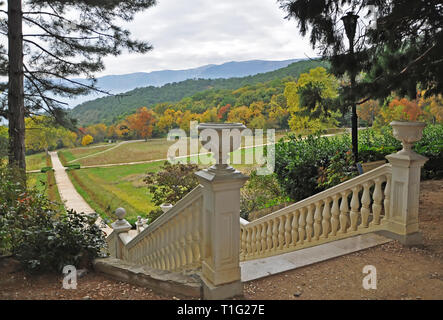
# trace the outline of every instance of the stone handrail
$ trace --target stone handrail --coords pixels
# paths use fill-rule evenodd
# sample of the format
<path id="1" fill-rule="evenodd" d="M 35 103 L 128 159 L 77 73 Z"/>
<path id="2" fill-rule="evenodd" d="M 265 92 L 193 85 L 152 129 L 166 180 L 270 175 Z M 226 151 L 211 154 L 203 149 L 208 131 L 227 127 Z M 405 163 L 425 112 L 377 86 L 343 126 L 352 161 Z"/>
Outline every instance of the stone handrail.
<path id="1" fill-rule="evenodd" d="M 348 237 L 359 234 L 382 230 L 389 214 L 391 179 L 392 169 L 389 163 L 378 168 L 333 187 L 247 224 L 241 224 L 241 243 L 240 260 L 250 260 L 275 255 Z"/>
<path id="2" fill-rule="evenodd" d="M 168 211 L 162 215 L 140 233 L 133 237 L 126 243 L 125 239 L 120 234 L 121 255 L 121 259 L 139 264 L 146 265 L 159 270 L 180 271 L 195 269 L 201 267 L 201 252 L 202 218 L 203 198 L 202 187 L 198 186 Z"/>

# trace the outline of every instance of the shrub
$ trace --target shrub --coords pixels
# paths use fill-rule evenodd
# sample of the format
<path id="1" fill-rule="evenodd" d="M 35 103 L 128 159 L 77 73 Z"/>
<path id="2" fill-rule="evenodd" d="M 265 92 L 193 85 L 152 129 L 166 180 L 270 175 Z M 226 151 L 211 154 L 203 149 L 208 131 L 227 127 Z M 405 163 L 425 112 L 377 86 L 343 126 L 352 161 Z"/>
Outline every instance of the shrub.
<path id="1" fill-rule="evenodd" d="M 332 187 L 352 178 L 358 175 L 358 172 L 354 160 L 352 152 L 348 150 L 344 156 L 338 152 L 333 156 L 332 156 L 329 164 L 327 168 L 319 168 L 318 186 L 325 189 Z"/>
<path id="2" fill-rule="evenodd" d="M 331 138 L 312 136 L 303 139 L 292 136 L 289 141 L 280 141 L 276 146 L 276 176 L 281 186 L 294 201 L 298 201 L 338 184 L 357 175 L 350 152 L 351 147 L 349 135 L 343 135 Z M 386 155 L 394 153 L 401 149 L 401 143 L 393 137 L 392 127 L 383 127 L 378 130 L 370 129 L 359 131 L 359 161 L 366 162 L 384 160 Z M 428 125 L 423 132 L 423 138 L 413 147 L 416 152 L 429 158 L 422 170 L 422 179 L 443 178 L 443 125 Z"/>
<path id="3" fill-rule="evenodd" d="M 148 173 L 143 181 L 147 183 L 149 191 L 153 195 L 152 200 L 153 204 L 158 206 L 164 203 L 174 204 L 199 185 L 197 178 L 194 173 L 200 168 L 195 164 L 172 164 L 166 161 L 159 171 L 152 173 Z M 151 222 L 161 215 L 161 211 L 158 209 L 153 209 L 148 215 L 149 220 Z"/>
<path id="4" fill-rule="evenodd" d="M 17 181 L 16 175 L 12 169 L 0 167 L 0 251 L 12 253 L 21 263 L 26 271 L 34 272 L 60 271 L 65 265 L 74 265 L 78 267 L 86 267 L 94 257 L 99 256 L 102 249 L 106 245 L 103 233 L 94 223 L 97 217 L 79 214 L 72 211 L 64 212 L 44 195 L 33 189 L 27 189 L 23 183 Z"/>
<path id="5" fill-rule="evenodd" d="M 53 168 L 51 167 L 43 167 L 42 169 L 41 167 L 41 172 L 44 173 L 48 172 L 49 171 L 53 170 Z"/>
<path id="6" fill-rule="evenodd" d="M 414 149 L 416 152 L 424 156 L 428 157 L 429 160 L 426 162 L 422 170 L 422 179 L 438 179 L 443 178 L 443 125 L 439 124 L 437 125 L 429 125 L 424 129 L 423 133 L 423 137 L 420 141 L 415 144 Z"/>
<path id="7" fill-rule="evenodd" d="M 66 171 L 77 170 L 81 168 L 81 165 L 79 164 L 72 164 L 70 165 L 66 165 L 65 167 L 67 168 Z"/>
<path id="8" fill-rule="evenodd" d="M 350 149 L 351 143 L 349 135 L 344 135 L 333 137 L 323 137 L 310 135 L 304 139 L 300 136 L 289 135 L 289 141 L 280 140 L 276 145 L 275 154 L 275 171 L 278 181 L 289 197 L 295 201 L 301 200 L 325 189 L 318 184 L 319 174 L 319 168 L 327 168 L 330 162 L 331 155 L 338 153 L 343 155 Z"/>
<path id="9" fill-rule="evenodd" d="M 240 213 L 241 217 L 247 220 L 250 213 L 282 204 L 290 201 L 289 197 L 285 193 L 279 184 L 275 174 L 269 175 L 258 175 L 256 169 L 250 173 L 249 179 L 241 190 L 240 209 Z"/>

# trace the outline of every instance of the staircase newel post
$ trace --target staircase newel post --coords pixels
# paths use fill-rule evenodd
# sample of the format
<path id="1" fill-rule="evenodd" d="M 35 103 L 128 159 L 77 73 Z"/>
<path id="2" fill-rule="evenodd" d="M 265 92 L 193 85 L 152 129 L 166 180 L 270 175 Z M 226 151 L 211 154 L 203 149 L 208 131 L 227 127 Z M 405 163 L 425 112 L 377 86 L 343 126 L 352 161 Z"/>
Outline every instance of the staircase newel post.
<path id="1" fill-rule="evenodd" d="M 227 148 L 225 143 L 229 144 L 231 135 L 237 134 L 246 127 L 240 124 L 201 124 L 198 128 L 206 138 L 210 136 L 210 142 L 202 145 L 210 149 L 215 154 L 216 164 L 209 168 L 196 173 L 198 179 L 203 188 L 203 236 L 202 265 L 203 299 L 225 299 L 243 294 L 243 286 L 241 282 L 240 261 L 240 189 L 249 178 L 227 164 L 228 152 L 238 149 L 240 145 L 236 144 Z"/>
<path id="2" fill-rule="evenodd" d="M 115 256 L 115 258 L 120 259 L 122 259 L 122 249 L 123 244 L 120 238 L 120 233 L 125 233 L 131 230 L 132 228 L 131 224 L 126 220 L 125 221 L 124 217 L 126 214 L 126 212 L 124 208 L 120 208 L 116 209 L 115 213 L 118 218 L 115 222 L 111 224 L 111 226 L 115 233 L 116 233 L 112 240 L 115 241 L 115 245 L 116 251 L 115 253 L 111 252 L 111 256 Z"/>
<path id="3" fill-rule="evenodd" d="M 403 245 L 418 245 L 422 244 L 422 236 L 419 230 L 419 220 L 418 218 L 421 168 L 428 159 L 414 152 L 412 149 L 413 144 L 422 138 L 422 132 L 426 124 L 421 122 L 405 122 L 395 121 L 391 123 L 394 136 L 397 140 L 402 141 L 403 149 L 397 153 L 386 156 L 392 167 L 389 215 L 387 219 L 389 236 L 400 241 Z"/>

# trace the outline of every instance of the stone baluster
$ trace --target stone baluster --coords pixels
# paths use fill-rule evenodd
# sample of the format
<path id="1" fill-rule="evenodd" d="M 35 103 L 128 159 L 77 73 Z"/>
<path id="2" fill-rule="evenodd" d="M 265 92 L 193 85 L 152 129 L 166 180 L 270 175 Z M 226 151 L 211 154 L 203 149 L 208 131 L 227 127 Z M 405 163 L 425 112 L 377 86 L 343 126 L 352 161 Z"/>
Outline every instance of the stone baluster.
<path id="1" fill-rule="evenodd" d="M 331 229 L 331 223 L 330 221 L 331 217 L 330 208 L 331 198 L 329 197 L 325 199 L 322 216 L 323 217 L 322 224 L 322 237 L 323 239 L 328 238 L 329 233 Z"/>
<path id="2" fill-rule="evenodd" d="M 291 234 L 292 242 L 291 246 L 296 246 L 298 239 L 298 226 L 299 216 L 299 212 L 297 209 L 297 211 L 293 213 L 293 215 L 291 227 Z"/>
<path id="3" fill-rule="evenodd" d="M 306 233 L 305 226 L 306 228 L 306 216 L 305 218 L 306 212 L 306 208 L 301 208 L 303 209 L 300 209 L 299 225 L 298 230 L 299 236 L 299 240 L 300 244 L 303 244 L 304 242 L 305 237 Z"/>
<path id="4" fill-rule="evenodd" d="M 321 201 L 317 201 L 315 205 L 314 224 L 314 240 L 319 240 L 321 232 L 322 212 L 322 203 Z"/>
<path id="5" fill-rule="evenodd" d="M 389 217 L 390 198 L 391 186 L 391 177 L 390 175 L 386 175 L 386 183 L 384 191 L 384 203 L 383 207 L 384 211 L 384 215 L 381 221 L 382 222 L 388 221 Z"/>
<path id="6" fill-rule="evenodd" d="M 201 259 L 201 228 L 201 210 L 193 210 L 193 221 L 195 225 L 194 229 L 193 230 L 193 253 L 195 261 L 200 261 Z M 200 208 L 201 204 L 200 200 L 198 204 L 198 205 L 195 207 Z"/>
<path id="7" fill-rule="evenodd" d="M 362 219 L 361 228 L 368 228 L 368 221 L 370 213 L 370 209 L 369 207 L 371 202 L 370 193 L 370 189 L 371 183 L 366 181 L 363 185 L 363 193 L 361 201 L 362 203 L 361 213 Z"/>
<path id="8" fill-rule="evenodd" d="M 284 216 L 280 216 L 278 219 L 279 223 L 278 234 L 278 242 L 279 240 L 278 249 L 281 250 L 282 250 L 284 246 L 285 237 L 284 236 L 285 231 L 284 224 L 285 226 L 284 220 Z"/>
<path id="9" fill-rule="evenodd" d="M 331 210 L 332 217 L 331 220 L 331 236 L 336 236 L 337 233 L 339 228 L 339 222 L 340 224 L 339 217 L 340 213 L 339 206 L 339 200 L 340 196 L 341 195 L 337 194 L 332 197 L 333 199 L 333 204 Z"/>
<path id="10" fill-rule="evenodd" d="M 375 179 L 375 187 L 373 197 L 373 203 L 372 207 L 373 215 L 373 219 L 372 224 L 375 225 L 379 225 L 380 223 L 380 215 L 382 208 L 382 198 L 383 198 L 382 194 L 382 190 L 381 186 L 383 182 L 383 177 L 379 177 Z"/>
<path id="11" fill-rule="evenodd" d="M 252 231 L 250 227 L 249 227 L 245 230 L 247 231 L 246 242 L 246 255 L 247 257 L 251 257 L 252 255 L 252 247 L 251 243 L 252 239 Z"/>
<path id="12" fill-rule="evenodd" d="M 359 192 L 360 188 L 361 187 L 357 186 L 352 189 L 352 192 L 351 206 L 350 219 L 350 229 L 351 231 L 355 231 L 357 230 L 357 226 L 360 209 Z"/>
<path id="13" fill-rule="evenodd" d="M 245 259 L 246 255 L 246 229 L 245 227 L 241 227 L 241 238 L 240 255 L 240 260 L 243 261 Z"/>
<path id="14" fill-rule="evenodd" d="M 348 190 L 341 193 L 340 215 L 339 219 L 340 221 L 340 233 L 342 234 L 346 233 L 348 227 L 349 219 L 348 214 L 349 216 L 348 196 L 349 192 Z"/>
<path id="15" fill-rule="evenodd" d="M 273 245 L 272 238 L 272 220 L 270 220 L 266 222 L 267 228 L 266 227 L 267 231 L 266 237 L 267 247 L 266 251 L 268 252 L 272 251 L 272 243 Z"/>
<path id="16" fill-rule="evenodd" d="M 255 242 L 256 254 L 259 255 L 260 255 L 262 250 L 261 247 L 261 225 L 258 225 L 255 227 L 256 231 L 256 238 Z"/>
<path id="17" fill-rule="evenodd" d="M 272 229 L 272 250 L 275 251 L 278 249 L 278 219 L 274 219 L 276 218 L 272 219 L 273 228 Z"/>
<path id="18" fill-rule="evenodd" d="M 313 206 L 312 204 L 308 206 L 308 211 L 306 221 L 306 240 L 307 242 L 311 242 L 313 234 L 313 230 L 314 214 L 314 204 Z"/>
<path id="19" fill-rule="evenodd" d="M 256 255 L 256 248 L 257 250 L 256 243 L 256 229 L 257 228 L 253 227 L 249 230 L 251 230 L 251 255 L 254 256 Z"/>
<path id="20" fill-rule="evenodd" d="M 195 209 L 192 205 L 192 211 L 190 209 L 186 214 L 185 219 L 187 220 L 186 245 L 186 247 L 187 267 L 190 268 L 192 267 L 194 262 L 193 249 L 192 247 L 193 243 L 192 235 L 193 229 L 192 212 Z"/>
<path id="21" fill-rule="evenodd" d="M 290 213 L 285 215 L 285 247 L 288 249 L 291 243 L 291 218 L 292 214 Z"/>
<path id="22" fill-rule="evenodd" d="M 267 225 L 264 221 L 261 226 L 261 247 L 262 253 L 263 253 L 267 251 Z"/>

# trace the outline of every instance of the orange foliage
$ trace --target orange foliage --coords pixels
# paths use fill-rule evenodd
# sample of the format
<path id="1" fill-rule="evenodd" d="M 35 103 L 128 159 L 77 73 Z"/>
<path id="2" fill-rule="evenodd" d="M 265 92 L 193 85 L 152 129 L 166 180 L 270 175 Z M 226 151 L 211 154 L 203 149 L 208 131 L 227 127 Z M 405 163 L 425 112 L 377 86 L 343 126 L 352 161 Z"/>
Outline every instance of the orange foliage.
<path id="1" fill-rule="evenodd" d="M 136 113 L 127 117 L 126 119 L 128 124 L 129 129 L 134 130 L 140 138 L 146 139 L 152 136 L 153 126 L 156 121 L 155 116 L 152 110 L 147 109 L 146 107 L 141 107 L 143 108 L 138 109 Z"/>

